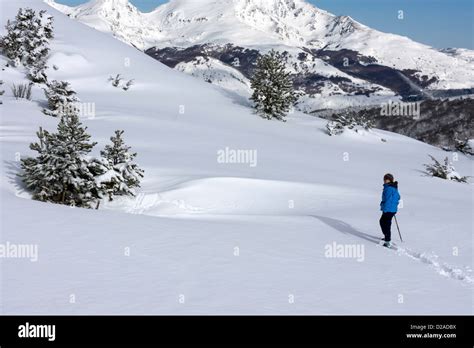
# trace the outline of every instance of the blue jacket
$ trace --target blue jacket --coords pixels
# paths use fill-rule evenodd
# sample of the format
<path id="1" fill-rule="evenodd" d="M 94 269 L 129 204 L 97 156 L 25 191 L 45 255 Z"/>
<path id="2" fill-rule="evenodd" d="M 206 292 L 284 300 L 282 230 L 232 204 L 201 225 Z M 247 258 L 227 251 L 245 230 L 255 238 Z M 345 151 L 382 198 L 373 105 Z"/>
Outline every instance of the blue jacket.
<path id="1" fill-rule="evenodd" d="M 400 195 L 398 191 L 398 185 L 397 181 L 392 183 L 382 185 L 384 186 L 382 196 L 382 200 L 380 204 L 381 211 L 385 212 L 389 212 L 396 213 L 400 199 Z"/>

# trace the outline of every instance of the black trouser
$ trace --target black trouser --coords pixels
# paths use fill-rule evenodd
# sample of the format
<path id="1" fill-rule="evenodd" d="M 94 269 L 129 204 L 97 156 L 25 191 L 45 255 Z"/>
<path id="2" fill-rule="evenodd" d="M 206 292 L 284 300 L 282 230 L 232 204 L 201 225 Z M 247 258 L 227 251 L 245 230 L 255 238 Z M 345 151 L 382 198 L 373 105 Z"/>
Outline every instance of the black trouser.
<path id="1" fill-rule="evenodd" d="M 383 233 L 385 237 L 385 241 L 391 241 L 391 225 L 392 219 L 396 213 L 390 212 L 384 212 L 381 217 L 379 222 Z"/>

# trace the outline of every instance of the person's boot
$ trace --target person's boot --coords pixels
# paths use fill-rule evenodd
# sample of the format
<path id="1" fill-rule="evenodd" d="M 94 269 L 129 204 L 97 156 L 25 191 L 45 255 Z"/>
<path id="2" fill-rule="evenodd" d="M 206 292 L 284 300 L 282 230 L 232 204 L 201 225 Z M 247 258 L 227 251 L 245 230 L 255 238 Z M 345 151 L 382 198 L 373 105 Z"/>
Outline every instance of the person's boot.
<path id="1" fill-rule="evenodd" d="M 385 241 L 383 245 L 384 247 L 391 248 L 391 241 Z"/>

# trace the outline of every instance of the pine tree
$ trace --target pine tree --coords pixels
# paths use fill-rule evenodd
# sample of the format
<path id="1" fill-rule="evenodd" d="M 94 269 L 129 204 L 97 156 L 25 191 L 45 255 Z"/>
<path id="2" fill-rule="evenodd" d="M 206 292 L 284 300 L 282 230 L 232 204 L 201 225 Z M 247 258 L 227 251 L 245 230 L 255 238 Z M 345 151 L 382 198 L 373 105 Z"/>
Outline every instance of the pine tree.
<path id="1" fill-rule="evenodd" d="M 473 146 L 474 144 L 474 140 L 464 139 L 465 140 L 455 139 L 455 149 L 458 151 L 467 155 L 474 155 L 474 150 Z"/>
<path id="2" fill-rule="evenodd" d="M 122 136 L 124 132 L 123 130 L 116 130 L 115 135 L 110 138 L 112 145 L 106 145 L 103 151 L 101 151 L 101 155 L 106 161 L 101 178 L 99 179 L 102 186 L 107 192 L 111 200 L 113 195 L 134 195 L 134 188 L 140 187 L 140 179 L 144 177 L 144 172 L 133 161 L 137 155 L 136 153 L 132 153 L 129 151 L 131 147 L 125 145 Z"/>
<path id="3" fill-rule="evenodd" d="M 326 126 L 326 130 L 327 134 L 331 136 L 336 135 L 342 134 L 344 131 L 344 127 L 341 123 L 334 121 L 329 121 Z"/>
<path id="4" fill-rule="evenodd" d="M 331 115 L 333 120 L 328 122 L 326 126 L 326 131 L 329 136 L 338 135 L 343 133 L 345 129 L 355 130 L 355 132 L 358 132 L 360 126 L 361 127 L 366 130 L 370 130 L 374 125 L 373 121 L 366 115 L 362 114 L 355 116 L 348 111 L 345 110 L 340 113 Z"/>
<path id="5" fill-rule="evenodd" d="M 1 38 L 0 42 L 3 52 L 13 63 L 17 67 L 20 63 L 22 58 L 21 54 L 24 54 L 23 45 L 23 40 L 21 36 L 21 31 L 17 27 L 17 22 L 13 22 L 8 20 L 5 28 L 8 34 Z M 20 9 L 17 18 L 19 14 L 23 9 Z"/>
<path id="6" fill-rule="evenodd" d="M 41 63 L 36 63 L 32 66 L 28 68 L 28 78 L 32 81 L 38 83 L 45 83 L 47 82 L 47 78 L 46 71 L 45 72 L 46 67 L 43 62 L 39 62 Z"/>
<path id="7" fill-rule="evenodd" d="M 45 156 L 49 149 L 49 143 L 47 140 L 50 136 L 49 132 L 45 131 L 40 127 L 39 131 L 36 133 L 40 142 L 32 143 L 30 145 L 30 149 L 38 153 L 37 158 L 29 157 L 21 160 L 21 165 L 24 172 L 19 176 L 21 176 L 26 186 L 33 194 L 33 198 L 42 201 L 47 201 L 48 197 L 52 197 L 60 193 L 58 192 L 55 193 L 53 185 L 48 185 L 46 176 L 43 170 L 44 165 Z"/>
<path id="8" fill-rule="evenodd" d="M 46 59 L 49 53 L 49 41 L 53 36 L 52 16 L 46 15 L 46 11 L 40 11 L 38 15 L 34 10 L 27 8 L 20 8 L 16 16 L 14 21 L 8 21 L 6 27 L 7 34 L 1 40 L 1 45 L 6 56 L 13 61 L 15 66 L 22 64 L 29 70 L 29 78 L 34 82 L 46 82 L 46 76 L 45 72 L 46 66 Z"/>
<path id="9" fill-rule="evenodd" d="M 48 99 L 48 105 L 49 109 L 43 109 L 43 112 L 48 115 L 56 117 L 64 114 L 71 113 L 78 113 L 76 102 L 77 104 L 80 100 L 76 96 L 76 92 L 72 89 L 69 83 L 65 81 L 58 81 L 54 80 L 48 83 L 48 87 L 45 91 L 46 98 Z"/>
<path id="10" fill-rule="evenodd" d="M 367 114 L 359 114 L 355 120 L 356 124 L 362 127 L 366 130 L 369 130 L 375 127 L 375 124 L 371 117 Z"/>
<path id="11" fill-rule="evenodd" d="M 111 201 L 113 200 L 113 196 L 119 192 L 126 191 L 126 186 L 123 179 L 122 175 L 111 166 L 107 159 L 101 157 L 99 158 L 91 158 L 89 161 L 89 169 L 93 174 L 95 179 L 96 187 L 96 191 L 97 197 L 101 199 L 107 197 Z"/>
<path id="12" fill-rule="evenodd" d="M 254 93 L 250 99 L 254 102 L 254 106 L 257 112 L 263 117 L 269 119 L 275 118 L 278 120 L 283 120 L 290 109 L 296 102 L 298 98 L 298 94 L 294 89 L 290 73 L 285 70 L 285 66 L 282 54 L 273 50 L 258 59 L 255 73 L 251 80 L 251 85 Z"/>
<path id="13" fill-rule="evenodd" d="M 30 148 L 39 154 L 34 158 L 22 159 L 23 172 L 21 176 L 26 186 L 32 193 L 34 199 L 49 202 L 90 208 L 92 203 L 98 198 L 98 191 L 93 174 L 90 170 L 87 155 L 97 143 L 90 142 L 90 135 L 86 132 L 87 128 L 82 126 L 77 114 L 62 115 L 55 134 L 40 129 L 38 133 L 39 142 L 30 144 Z"/>
<path id="14" fill-rule="evenodd" d="M 459 182 L 467 183 L 468 177 L 460 175 L 449 161 L 448 156 L 444 160 L 444 164 L 440 163 L 434 156 L 429 155 L 433 162 L 433 164 L 424 164 L 427 174 L 434 177 L 438 177 L 444 179 L 451 180 Z"/>
<path id="15" fill-rule="evenodd" d="M 6 90 L 0 89 L 0 96 L 3 96 L 5 91 Z M 1 85 L 2 87 L 4 83 L 3 80 L 0 80 L 0 87 L 1 89 Z M 0 100 L 0 105 L 3 104 L 3 101 Z"/>
<path id="16" fill-rule="evenodd" d="M 52 16 L 48 15 L 47 14 L 46 10 L 41 10 L 40 13 L 40 18 L 42 19 L 43 29 L 44 34 L 47 39 L 50 40 L 54 38 L 53 18 Z"/>
<path id="17" fill-rule="evenodd" d="M 357 126 L 355 120 L 348 112 L 343 112 L 339 114 L 333 114 L 332 116 L 333 120 L 329 122 L 326 126 L 327 133 L 331 136 L 334 135 L 338 135 L 343 133 L 345 129 L 353 129 Z"/>

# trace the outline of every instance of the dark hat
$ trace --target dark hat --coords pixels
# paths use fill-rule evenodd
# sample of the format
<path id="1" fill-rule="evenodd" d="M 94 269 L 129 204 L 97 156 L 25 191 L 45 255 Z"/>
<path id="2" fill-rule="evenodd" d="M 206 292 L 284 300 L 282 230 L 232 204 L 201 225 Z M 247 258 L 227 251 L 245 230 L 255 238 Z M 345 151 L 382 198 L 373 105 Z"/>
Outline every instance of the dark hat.
<path id="1" fill-rule="evenodd" d="M 389 180 L 391 182 L 395 181 L 394 180 L 394 176 L 391 174 L 388 173 L 384 175 L 383 179 L 385 180 Z"/>

